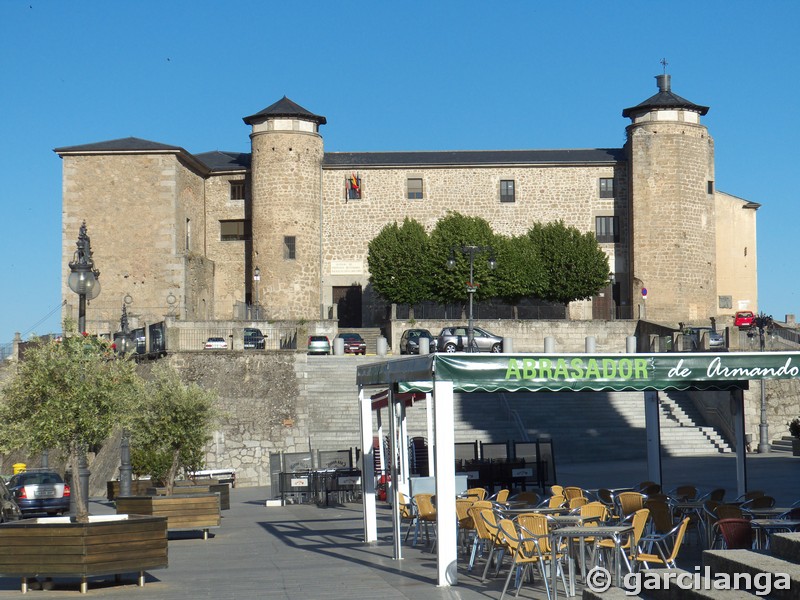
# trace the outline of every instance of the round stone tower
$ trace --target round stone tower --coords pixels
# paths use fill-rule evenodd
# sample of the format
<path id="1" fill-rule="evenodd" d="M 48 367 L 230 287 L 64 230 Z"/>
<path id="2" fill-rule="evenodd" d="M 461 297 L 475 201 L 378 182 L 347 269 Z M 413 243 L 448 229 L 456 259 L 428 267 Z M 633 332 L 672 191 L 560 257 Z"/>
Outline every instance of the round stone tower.
<path id="1" fill-rule="evenodd" d="M 319 133 L 319 126 L 326 123 L 325 117 L 313 114 L 285 97 L 243 121 L 252 127 L 250 138 L 252 151 L 250 219 L 252 230 L 252 250 L 249 258 L 250 270 L 260 269 L 260 277 L 256 294 L 263 319 L 317 319 L 320 315 L 320 252 L 321 168 L 323 157 L 323 141 Z"/>
<path id="2" fill-rule="evenodd" d="M 668 324 L 703 321 L 717 314 L 716 277 L 716 238 L 714 180 L 714 148 L 712 138 L 699 118 L 708 112 L 708 107 L 697 105 L 671 92 L 670 75 L 657 75 L 658 93 L 636 106 L 623 110 L 622 115 L 633 121 L 627 128 L 626 150 L 630 167 L 630 211 L 632 227 L 631 251 L 632 257 L 632 298 L 639 307 L 633 316 Z"/>

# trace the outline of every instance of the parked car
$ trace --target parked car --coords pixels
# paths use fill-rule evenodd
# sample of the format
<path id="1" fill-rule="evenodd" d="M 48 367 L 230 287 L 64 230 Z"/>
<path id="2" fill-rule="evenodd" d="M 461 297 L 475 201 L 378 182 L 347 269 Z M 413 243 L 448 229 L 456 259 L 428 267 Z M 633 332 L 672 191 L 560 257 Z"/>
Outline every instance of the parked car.
<path id="1" fill-rule="evenodd" d="M 265 349 L 265 340 L 266 336 L 262 333 L 260 329 L 254 328 L 244 328 L 244 349 Z"/>
<path id="2" fill-rule="evenodd" d="M 734 326 L 738 327 L 741 329 L 749 328 L 753 325 L 753 321 L 755 317 L 754 313 L 751 311 L 739 311 L 735 313 Z"/>
<path id="3" fill-rule="evenodd" d="M 339 333 L 336 337 L 344 340 L 344 352 L 347 353 L 366 355 L 366 344 L 361 335 L 357 333 Z"/>
<path id="4" fill-rule="evenodd" d="M 464 351 L 468 351 L 468 326 L 444 327 L 436 338 L 436 351 L 450 353 Z M 502 336 L 497 336 L 479 327 L 473 327 L 474 345 L 473 350 L 479 352 L 490 352 L 497 353 L 502 352 L 503 340 Z"/>
<path id="5" fill-rule="evenodd" d="M 435 351 L 435 339 L 428 329 L 408 329 L 403 332 L 400 339 L 399 346 L 400 354 L 419 354 L 419 342 L 420 338 L 427 338 L 429 341 L 429 348 L 431 352 Z"/>
<path id="6" fill-rule="evenodd" d="M 707 335 L 708 339 L 708 348 L 714 350 L 725 349 L 725 340 L 724 335 L 717 331 L 712 331 L 711 327 L 690 327 L 688 328 L 690 339 L 691 337 L 694 349 L 702 349 L 703 337 Z"/>
<path id="7" fill-rule="evenodd" d="M 227 349 L 228 347 L 226 340 L 222 337 L 209 337 L 205 343 L 204 348 L 207 349 Z"/>
<path id="8" fill-rule="evenodd" d="M 63 514 L 69 512 L 70 504 L 70 489 L 59 474 L 53 471 L 45 470 L 28 470 L 15 475 L 9 480 L 8 487 L 13 495 L 22 515 L 36 513 Z"/>
<path id="9" fill-rule="evenodd" d="M 325 355 L 329 355 L 331 352 L 331 345 L 328 337 L 324 335 L 311 335 L 308 339 L 308 347 L 307 354 L 312 355 L 320 354 Z"/>
<path id="10" fill-rule="evenodd" d="M 0 523 L 17 520 L 21 517 L 21 512 L 13 494 L 6 484 L 3 478 L 0 476 Z"/>

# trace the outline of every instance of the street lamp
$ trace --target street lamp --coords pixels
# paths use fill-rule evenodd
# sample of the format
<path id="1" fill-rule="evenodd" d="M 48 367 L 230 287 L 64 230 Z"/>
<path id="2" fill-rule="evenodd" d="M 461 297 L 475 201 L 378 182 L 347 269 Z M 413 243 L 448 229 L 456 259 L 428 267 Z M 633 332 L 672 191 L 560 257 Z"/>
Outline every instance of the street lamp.
<path id="1" fill-rule="evenodd" d="M 260 269 L 256 266 L 253 273 L 254 289 L 254 296 L 255 318 L 256 320 L 260 319 L 259 292 L 258 288 L 260 280 Z"/>
<path id="2" fill-rule="evenodd" d="M 474 352 L 473 302 L 473 296 L 479 285 L 474 282 L 474 263 L 475 255 L 485 252 L 489 253 L 488 265 L 493 271 L 496 267 L 496 261 L 494 255 L 494 250 L 489 246 L 466 245 L 459 248 L 462 254 L 469 257 L 469 278 L 466 289 L 469 300 L 468 327 L 468 352 Z M 447 262 L 447 266 L 451 270 L 456 267 L 455 248 L 451 248 L 450 257 Z"/>
<path id="3" fill-rule="evenodd" d="M 68 284 L 71 290 L 79 296 L 79 306 L 78 329 L 81 334 L 86 333 L 86 301 L 95 299 L 100 293 L 99 277 L 100 273 L 94 266 L 89 238 L 87 233 L 85 220 L 80 227 L 77 243 L 77 249 L 69 266 L 71 272 L 68 278 Z"/>
<path id="4" fill-rule="evenodd" d="M 117 352 L 122 355 L 127 354 L 135 349 L 135 343 L 130 331 L 128 318 L 126 304 L 123 304 L 120 322 L 120 331 L 114 335 L 114 340 Z"/>
<path id="5" fill-rule="evenodd" d="M 770 448 L 768 438 L 767 408 L 766 403 L 765 380 L 760 380 L 760 411 L 759 434 L 758 453 L 768 453 Z M 759 348 L 762 353 L 765 349 L 765 329 L 770 328 L 773 321 L 772 317 L 760 312 L 753 320 L 753 326 L 758 329 L 759 341 Z"/>

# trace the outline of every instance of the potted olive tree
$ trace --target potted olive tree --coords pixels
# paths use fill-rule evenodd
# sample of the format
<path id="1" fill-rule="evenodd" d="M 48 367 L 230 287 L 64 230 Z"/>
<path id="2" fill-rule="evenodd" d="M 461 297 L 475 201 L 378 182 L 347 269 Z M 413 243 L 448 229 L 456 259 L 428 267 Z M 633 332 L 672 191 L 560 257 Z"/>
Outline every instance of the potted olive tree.
<path id="1" fill-rule="evenodd" d="M 0 431 L 0 448 L 6 451 L 25 449 L 32 454 L 55 448 L 68 455 L 71 472 L 78 475 L 80 458 L 87 448 L 98 446 L 108 437 L 115 425 L 125 425 L 133 412 L 132 407 L 143 385 L 133 362 L 117 355 L 108 341 L 70 331 L 70 322 L 64 326 L 69 333 L 59 340 L 29 346 L 15 373 L 3 391 L 0 414 L 4 426 Z M 138 571 L 140 586 L 144 581 L 144 571 L 167 566 L 166 520 L 126 515 L 108 515 L 90 516 L 82 487 L 75 477 L 70 490 L 75 499 L 75 516 L 33 519 L 0 525 L 0 574 L 22 577 L 22 588 L 25 592 L 28 576 L 81 576 L 81 587 L 84 592 L 88 576 Z M 128 543 L 132 549 L 123 559 L 112 549 Z"/>
<path id="2" fill-rule="evenodd" d="M 788 423 L 789 431 L 792 438 L 792 444 L 793 456 L 800 456 L 800 418 L 795 418 Z"/>
<path id="3" fill-rule="evenodd" d="M 152 376 L 145 384 L 143 399 L 131 423 L 132 465 L 134 472 L 150 474 L 157 489 L 153 489 L 153 495 L 117 498 L 117 511 L 153 515 L 169 515 L 168 529 L 202 529 L 207 537 L 208 529 L 220 525 L 220 502 L 217 494 L 209 493 L 172 495 L 175 478 L 180 470 L 193 471 L 202 468 L 205 447 L 211 436 L 211 430 L 215 416 L 215 394 L 193 383 L 184 383 L 175 369 L 163 361 L 153 369 Z"/>

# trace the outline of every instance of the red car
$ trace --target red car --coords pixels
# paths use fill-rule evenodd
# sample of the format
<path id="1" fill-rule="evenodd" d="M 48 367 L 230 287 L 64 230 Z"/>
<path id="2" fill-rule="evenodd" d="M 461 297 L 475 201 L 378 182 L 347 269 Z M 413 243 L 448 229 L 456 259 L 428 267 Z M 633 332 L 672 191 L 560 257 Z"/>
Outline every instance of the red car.
<path id="1" fill-rule="evenodd" d="M 752 311 L 739 311 L 735 313 L 734 326 L 741 328 L 748 328 L 752 326 L 755 316 Z"/>
<path id="2" fill-rule="evenodd" d="M 354 333 L 341 333 L 336 336 L 344 340 L 344 352 L 347 353 L 366 355 L 366 344 L 360 334 Z"/>

